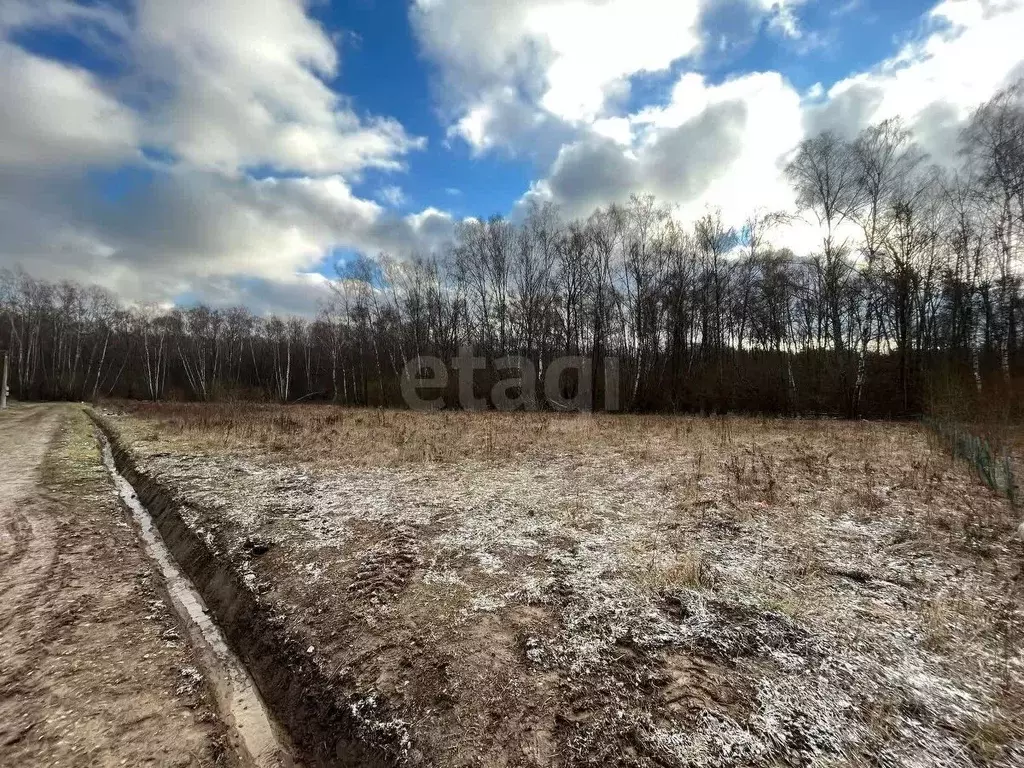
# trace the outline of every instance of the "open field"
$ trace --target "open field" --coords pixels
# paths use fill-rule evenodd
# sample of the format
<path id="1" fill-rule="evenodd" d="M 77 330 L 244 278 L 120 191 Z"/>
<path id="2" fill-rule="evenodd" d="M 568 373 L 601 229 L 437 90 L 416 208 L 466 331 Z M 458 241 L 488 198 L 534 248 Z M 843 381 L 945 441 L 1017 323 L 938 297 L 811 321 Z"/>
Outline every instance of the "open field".
<path id="1" fill-rule="evenodd" d="M 334 723 L 349 750 L 361 744 L 364 764 L 463 766 L 1020 765 L 1024 760 L 1024 621 L 1021 607 L 1024 543 L 1014 538 L 1019 515 L 974 478 L 922 429 L 910 424 L 677 417 L 411 413 L 326 407 L 124 405 L 105 416 L 137 478 L 171 499 L 191 533 L 240 579 L 302 679 L 319 681 L 305 715 Z M 295 739 L 320 755 L 331 753 L 320 735 L 290 718 Z M 356 761 L 342 750 L 338 762 Z"/>

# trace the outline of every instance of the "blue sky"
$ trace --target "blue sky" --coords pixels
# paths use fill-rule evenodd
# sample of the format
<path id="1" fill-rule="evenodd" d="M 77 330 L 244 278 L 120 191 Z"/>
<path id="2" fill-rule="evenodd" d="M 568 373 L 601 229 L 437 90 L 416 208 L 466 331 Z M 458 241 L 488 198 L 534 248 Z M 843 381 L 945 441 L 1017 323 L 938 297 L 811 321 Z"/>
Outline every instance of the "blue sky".
<path id="1" fill-rule="evenodd" d="M 554 203 L 570 218 L 637 192 L 656 194 L 684 220 L 716 205 L 733 225 L 757 208 L 792 208 L 793 201 L 778 169 L 803 136 L 827 128 L 851 135 L 873 122 L 900 114 L 936 163 L 955 164 L 955 134 L 976 104 L 1023 72 L 1018 41 L 1024 26 L 1024 0 L 839 0 L 522 0 L 351 0 L 347 2 L 288 0 L 4 0 L 0 13 L 0 137 L 0 268 L 20 266 L 41 277 L 98 282 L 134 301 L 246 302 L 261 310 L 299 311 L 316 300 L 336 260 L 386 251 L 400 258 L 415 252 L 443 251 L 460 218 L 518 214 L 533 201 Z M 798 249 L 814 240 L 787 234 Z"/>

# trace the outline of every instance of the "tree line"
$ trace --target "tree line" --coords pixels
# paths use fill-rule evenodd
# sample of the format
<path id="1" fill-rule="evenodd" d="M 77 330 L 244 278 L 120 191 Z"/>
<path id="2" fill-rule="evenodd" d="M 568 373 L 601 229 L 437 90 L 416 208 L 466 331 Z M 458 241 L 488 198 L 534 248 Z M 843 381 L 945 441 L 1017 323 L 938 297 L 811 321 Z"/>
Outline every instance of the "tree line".
<path id="1" fill-rule="evenodd" d="M 401 385 L 426 355 L 452 360 L 465 348 L 492 360 L 511 355 L 527 357 L 540 376 L 557 356 L 589 358 L 596 373 L 612 357 L 619 367 L 617 400 L 625 409 L 818 413 L 848 416 L 907 416 L 950 402 L 975 409 L 996 402 L 1012 409 L 1021 363 L 1019 328 L 1024 308 L 1020 262 L 1024 240 L 1024 83 L 1016 83 L 978 108 L 961 132 L 959 164 L 954 170 L 932 165 L 899 119 L 885 120 L 849 140 L 828 131 L 802 141 L 785 169 L 803 216 L 820 226 L 820 244 L 800 255 L 776 244 L 793 220 L 785 213 L 754 212 L 739 226 L 712 209 L 688 225 L 649 195 L 601 208 L 585 219 L 566 220 L 551 204 L 532 204 L 516 222 L 498 216 L 459 223 L 449 246 L 429 255 L 363 257 L 339 269 L 330 298 L 307 317 L 258 316 L 243 307 L 217 309 L 202 305 L 165 310 L 124 304 L 104 289 L 38 280 L 21 271 L 0 273 L 0 344 L 11 353 L 11 393 L 20 398 L 258 399 L 285 402 L 316 399 L 346 404 L 402 406 Z M 509 373 L 491 368 L 476 372 L 480 394 Z M 595 375 L 597 406 L 610 399 Z"/>

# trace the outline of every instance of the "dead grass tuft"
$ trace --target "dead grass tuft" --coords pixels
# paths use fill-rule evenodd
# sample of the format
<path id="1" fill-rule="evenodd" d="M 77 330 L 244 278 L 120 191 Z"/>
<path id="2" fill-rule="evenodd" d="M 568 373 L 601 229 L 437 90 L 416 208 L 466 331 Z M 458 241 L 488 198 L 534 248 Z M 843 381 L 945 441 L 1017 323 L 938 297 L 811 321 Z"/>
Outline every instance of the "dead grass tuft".
<path id="1" fill-rule="evenodd" d="M 658 565 L 644 571 L 638 580 L 652 591 L 658 593 L 683 589 L 713 590 L 718 582 L 718 576 L 710 560 L 704 553 L 697 551 L 679 553 L 672 561 L 663 565 Z"/>

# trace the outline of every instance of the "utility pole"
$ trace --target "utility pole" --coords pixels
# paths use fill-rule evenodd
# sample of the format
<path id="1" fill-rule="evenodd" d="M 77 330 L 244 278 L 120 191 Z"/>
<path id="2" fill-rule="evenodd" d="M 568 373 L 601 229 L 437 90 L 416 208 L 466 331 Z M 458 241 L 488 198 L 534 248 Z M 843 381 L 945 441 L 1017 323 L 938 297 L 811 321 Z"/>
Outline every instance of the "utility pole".
<path id="1" fill-rule="evenodd" d="M 8 381 L 8 372 L 9 352 L 5 350 L 3 354 L 3 364 L 2 379 L 0 379 L 0 410 L 7 409 Z"/>

